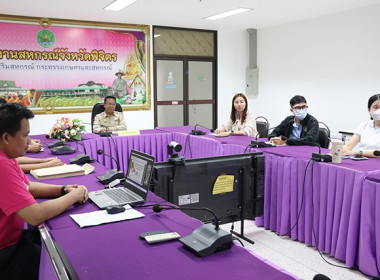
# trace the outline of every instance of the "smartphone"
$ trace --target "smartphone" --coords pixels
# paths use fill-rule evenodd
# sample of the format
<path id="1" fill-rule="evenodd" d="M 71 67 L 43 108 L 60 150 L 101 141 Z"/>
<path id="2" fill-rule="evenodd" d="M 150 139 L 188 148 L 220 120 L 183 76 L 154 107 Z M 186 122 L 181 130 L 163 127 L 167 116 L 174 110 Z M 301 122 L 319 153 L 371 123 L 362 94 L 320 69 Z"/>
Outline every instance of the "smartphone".
<path id="1" fill-rule="evenodd" d="M 352 160 L 366 160 L 369 158 L 362 156 L 354 156 L 350 157 Z"/>

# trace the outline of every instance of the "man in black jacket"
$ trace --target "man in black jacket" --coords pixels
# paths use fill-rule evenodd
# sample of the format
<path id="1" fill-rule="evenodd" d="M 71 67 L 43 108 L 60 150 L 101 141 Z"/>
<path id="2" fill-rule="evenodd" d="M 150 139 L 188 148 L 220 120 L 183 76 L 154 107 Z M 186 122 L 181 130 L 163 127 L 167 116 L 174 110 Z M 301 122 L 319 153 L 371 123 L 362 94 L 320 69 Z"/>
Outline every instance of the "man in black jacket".
<path id="1" fill-rule="evenodd" d="M 303 96 L 297 95 L 290 100 L 291 111 L 294 115 L 286 117 L 269 135 L 268 138 L 273 143 L 277 145 L 281 145 L 285 144 L 290 145 L 308 145 L 312 143 L 318 144 L 319 125 L 317 120 L 314 117 L 307 113 L 308 106 L 306 100 Z"/>

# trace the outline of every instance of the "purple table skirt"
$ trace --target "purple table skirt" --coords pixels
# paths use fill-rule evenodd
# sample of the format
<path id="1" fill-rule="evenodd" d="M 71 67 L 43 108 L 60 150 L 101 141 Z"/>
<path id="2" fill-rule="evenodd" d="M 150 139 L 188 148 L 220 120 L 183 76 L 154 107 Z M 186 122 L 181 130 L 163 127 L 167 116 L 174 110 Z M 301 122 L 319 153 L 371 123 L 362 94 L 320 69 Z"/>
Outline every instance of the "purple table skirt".
<path id="1" fill-rule="evenodd" d="M 368 175 L 364 180 L 363 186 L 362 201 L 361 200 L 362 207 L 360 221 L 360 232 L 359 245 L 358 263 L 361 270 L 368 275 L 376 276 L 380 275 L 380 206 L 378 202 L 380 201 L 380 173 Z"/>
<path id="2" fill-rule="evenodd" d="M 222 155 L 260 151 L 264 152 L 266 163 L 264 216 L 256 219 L 256 224 L 283 234 L 288 234 L 293 238 L 314 246 L 340 260 L 345 261 L 348 266 L 352 267 L 356 265 L 364 272 L 373 276 L 379 275 L 380 257 L 376 252 L 380 252 L 380 225 L 378 221 L 380 217 L 380 209 L 376 203 L 380 197 L 380 191 L 376 191 L 380 186 L 380 175 L 376 177 L 380 170 L 379 159 L 372 158 L 365 161 L 354 161 L 350 159 L 344 159 L 341 164 L 327 163 L 315 163 L 313 170 L 313 184 L 311 180 L 311 162 L 306 173 L 305 191 L 304 200 L 297 226 L 289 233 L 290 228 L 297 222 L 297 217 L 300 210 L 302 197 L 304 172 L 313 152 L 319 152 L 319 148 L 307 146 L 288 146 L 265 148 L 246 148 L 253 138 L 234 136 L 222 138 L 206 135 L 202 138 L 213 138 L 222 144 Z M 170 132 L 188 133 L 193 127 L 158 128 Z M 328 153 L 328 149 L 322 149 L 321 153 Z M 314 228 L 316 237 L 315 241 L 312 232 Z"/>

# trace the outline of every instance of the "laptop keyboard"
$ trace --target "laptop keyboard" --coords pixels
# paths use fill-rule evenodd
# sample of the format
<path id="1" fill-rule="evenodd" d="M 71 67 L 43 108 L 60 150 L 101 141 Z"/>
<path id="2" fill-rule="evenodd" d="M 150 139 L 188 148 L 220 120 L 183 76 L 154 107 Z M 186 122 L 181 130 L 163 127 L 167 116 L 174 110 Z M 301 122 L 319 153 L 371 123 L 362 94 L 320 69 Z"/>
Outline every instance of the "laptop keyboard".
<path id="1" fill-rule="evenodd" d="M 132 201 L 138 200 L 135 197 L 129 194 L 123 189 L 116 188 L 114 189 L 110 189 L 106 191 L 104 191 L 105 194 L 118 203 L 122 203 Z"/>

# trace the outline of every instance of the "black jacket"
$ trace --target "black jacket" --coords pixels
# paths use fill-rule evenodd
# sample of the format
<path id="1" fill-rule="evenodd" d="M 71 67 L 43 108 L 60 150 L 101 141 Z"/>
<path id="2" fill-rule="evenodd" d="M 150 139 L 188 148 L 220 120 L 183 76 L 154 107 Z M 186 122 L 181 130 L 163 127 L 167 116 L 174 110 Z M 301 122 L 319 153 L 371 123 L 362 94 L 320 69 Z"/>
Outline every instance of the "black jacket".
<path id="1" fill-rule="evenodd" d="M 319 131 L 319 126 L 318 122 L 314 117 L 309 114 L 308 113 L 304 120 L 301 121 L 302 127 L 301 135 L 299 139 L 289 139 L 292 132 L 294 120 L 295 116 L 289 116 L 282 121 L 268 136 L 268 139 L 275 137 L 286 136 L 288 145 L 308 145 L 308 143 L 318 143 Z"/>

